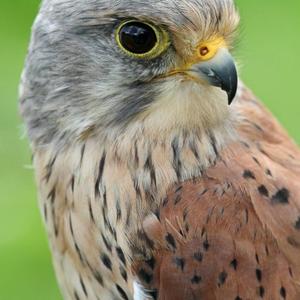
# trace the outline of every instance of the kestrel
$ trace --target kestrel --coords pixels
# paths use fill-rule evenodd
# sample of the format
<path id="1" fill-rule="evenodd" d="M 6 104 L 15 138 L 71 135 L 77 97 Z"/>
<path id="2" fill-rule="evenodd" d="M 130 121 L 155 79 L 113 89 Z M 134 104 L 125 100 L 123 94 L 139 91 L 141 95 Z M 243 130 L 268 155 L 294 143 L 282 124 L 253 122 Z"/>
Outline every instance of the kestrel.
<path id="1" fill-rule="evenodd" d="M 148 299 L 171 300 L 207 300 L 300 299 L 300 151 L 274 118 L 238 79 L 235 63 L 230 53 L 240 18 L 232 0 L 85 0 L 44 0 L 34 25 L 32 38 L 20 89 L 20 107 L 31 143 L 41 208 L 51 247 L 56 274 L 65 299 L 74 300 L 135 300 Z"/>

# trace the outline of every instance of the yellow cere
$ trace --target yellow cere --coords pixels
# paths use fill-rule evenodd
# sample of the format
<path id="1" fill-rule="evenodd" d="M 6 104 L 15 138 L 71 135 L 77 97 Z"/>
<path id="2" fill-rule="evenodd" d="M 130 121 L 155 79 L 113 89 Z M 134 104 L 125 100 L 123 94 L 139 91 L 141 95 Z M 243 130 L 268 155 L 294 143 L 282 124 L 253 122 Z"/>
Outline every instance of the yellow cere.
<path id="1" fill-rule="evenodd" d="M 223 37 L 214 37 L 216 38 L 211 38 L 210 40 L 203 42 L 201 42 L 197 45 L 193 55 L 189 57 L 186 57 L 183 63 L 180 67 L 173 70 L 172 70 L 163 76 L 160 77 L 167 77 L 179 74 L 183 75 L 190 78 L 192 77 L 192 75 L 187 73 L 191 66 L 195 64 L 210 60 L 211 59 L 215 57 L 218 51 L 222 48 L 228 48 L 227 44 Z M 194 76 L 193 79 L 195 79 Z"/>
<path id="2" fill-rule="evenodd" d="M 216 54 L 220 48 L 224 48 L 227 47 L 225 40 L 221 37 L 218 37 L 205 42 L 201 42 L 197 47 L 196 52 L 194 59 L 197 60 L 197 59 L 200 61 L 206 61 L 212 59 Z"/>

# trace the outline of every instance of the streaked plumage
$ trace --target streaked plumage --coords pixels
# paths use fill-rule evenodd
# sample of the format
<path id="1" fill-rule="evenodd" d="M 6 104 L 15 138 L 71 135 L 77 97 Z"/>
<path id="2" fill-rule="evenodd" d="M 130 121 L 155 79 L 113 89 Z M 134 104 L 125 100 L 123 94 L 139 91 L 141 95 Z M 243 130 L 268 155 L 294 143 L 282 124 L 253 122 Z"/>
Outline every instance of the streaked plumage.
<path id="1" fill-rule="evenodd" d="M 22 80 L 20 105 L 32 146 L 41 207 L 49 238 L 57 277 L 65 299 L 153 299 L 167 300 L 194 299 L 300 299 L 300 177 L 299 150 L 272 116 L 240 82 L 234 102 L 229 106 L 236 90 L 235 68 L 229 53 L 239 19 L 231 0 L 175 0 L 149 1 L 123 0 L 114 2 L 102 0 L 73 1 L 61 0 L 44 0 L 33 30 L 33 36 Z M 162 43 L 156 54 L 137 57 L 123 50 L 117 37 L 118 31 L 130 19 L 152 25 Z"/>
<path id="2" fill-rule="evenodd" d="M 255 98 L 248 90 L 244 89 L 235 106 L 242 120 L 238 124 L 239 139 L 229 145 L 221 152 L 216 164 L 206 170 L 202 177 L 173 186 L 156 214 L 148 216 L 144 222 L 144 228 L 148 237 L 151 241 L 152 255 L 136 265 L 136 271 L 146 287 L 158 292 L 160 299 L 288 299 L 300 299 L 299 262 L 300 237 L 299 184 L 298 179 L 300 175 L 299 150 L 270 114 Z M 150 246 L 149 242 L 145 240 L 144 244 Z"/>

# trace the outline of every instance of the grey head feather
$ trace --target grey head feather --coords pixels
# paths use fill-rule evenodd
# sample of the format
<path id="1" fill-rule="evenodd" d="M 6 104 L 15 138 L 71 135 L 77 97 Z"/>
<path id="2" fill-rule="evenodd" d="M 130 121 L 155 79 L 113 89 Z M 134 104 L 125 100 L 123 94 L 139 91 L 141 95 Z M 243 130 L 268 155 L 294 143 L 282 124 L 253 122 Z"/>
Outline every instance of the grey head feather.
<path id="1" fill-rule="evenodd" d="M 97 128 L 106 131 L 113 127 L 121 129 L 130 125 L 131 120 L 153 103 L 163 88 L 163 82 L 152 80 L 157 76 L 165 74 L 175 66 L 178 54 L 172 42 L 172 35 L 180 35 L 184 29 L 197 32 L 204 35 L 212 35 L 224 29 L 227 24 L 236 22 L 235 9 L 232 0 L 146 0 L 121 0 L 117 1 L 99 0 L 44 0 L 33 27 L 31 43 L 21 82 L 20 107 L 31 141 L 38 145 L 44 145 L 56 140 L 71 141 L 90 128 Z M 171 45 L 164 53 L 155 59 L 147 60 L 136 59 L 128 56 L 118 47 L 114 37 L 115 29 L 121 21 L 128 18 L 146 20 L 165 27 L 170 33 Z"/>

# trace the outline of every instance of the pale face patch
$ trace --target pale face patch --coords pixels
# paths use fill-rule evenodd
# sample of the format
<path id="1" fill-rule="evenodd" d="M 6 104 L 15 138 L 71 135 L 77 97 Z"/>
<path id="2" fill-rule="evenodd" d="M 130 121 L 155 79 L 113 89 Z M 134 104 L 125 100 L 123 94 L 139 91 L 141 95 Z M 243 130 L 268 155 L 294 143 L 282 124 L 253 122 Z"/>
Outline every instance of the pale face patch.
<path id="1" fill-rule="evenodd" d="M 208 129 L 216 128 L 230 119 L 230 110 L 228 105 L 226 93 L 219 89 L 208 85 L 204 83 L 202 84 L 194 82 L 181 76 L 177 76 L 169 79 L 164 85 L 162 91 L 158 97 L 153 103 L 139 118 L 143 120 L 144 128 L 151 131 L 163 133 L 167 130 L 181 129 L 184 130 L 195 130 L 203 132 Z"/>

